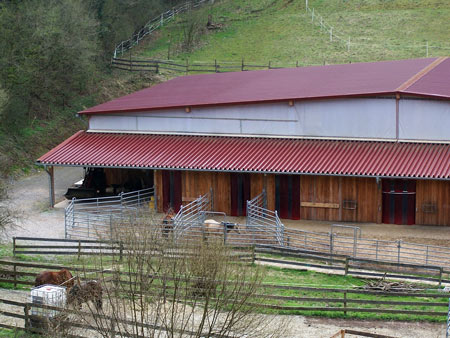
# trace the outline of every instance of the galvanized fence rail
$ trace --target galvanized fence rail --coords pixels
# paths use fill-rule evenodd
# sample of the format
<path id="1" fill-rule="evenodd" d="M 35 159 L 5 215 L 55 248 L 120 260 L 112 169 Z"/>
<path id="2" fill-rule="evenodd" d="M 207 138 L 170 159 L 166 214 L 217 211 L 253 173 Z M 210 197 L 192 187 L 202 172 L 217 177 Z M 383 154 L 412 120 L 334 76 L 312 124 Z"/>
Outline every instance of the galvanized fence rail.
<path id="1" fill-rule="evenodd" d="M 211 188 L 208 193 L 200 196 L 196 199 L 188 204 L 180 207 L 179 212 L 174 216 L 173 223 L 174 227 L 173 229 L 175 238 L 178 239 L 179 238 L 193 227 L 201 226 L 204 220 L 204 212 L 212 210 L 213 201 L 212 200 L 213 193 Z"/>
<path id="2" fill-rule="evenodd" d="M 114 232 L 114 226 L 125 221 L 134 222 L 138 216 L 138 209 L 144 206 L 147 206 L 149 202 L 154 196 L 155 188 L 149 188 L 120 194 L 116 196 L 82 199 L 73 198 L 69 204 L 65 209 L 65 238 L 69 239 L 74 238 L 82 238 L 86 239 L 97 238 L 111 238 Z"/>
<path id="3" fill-rule="evenodd" d="M 247 220 L 246 224 L 247 230 L 250 230 L 250 232 L 259 231 L 264 231 L 268 233 L 272 233 L 274 236 L 279 246 L 284 246 L 284 226 L 280 219 L 276 210 L 274 211 L 267 209 L 267 201 L 266 192 L 264 189 L 262 193 L 251 200 L 247 201 Z"/>

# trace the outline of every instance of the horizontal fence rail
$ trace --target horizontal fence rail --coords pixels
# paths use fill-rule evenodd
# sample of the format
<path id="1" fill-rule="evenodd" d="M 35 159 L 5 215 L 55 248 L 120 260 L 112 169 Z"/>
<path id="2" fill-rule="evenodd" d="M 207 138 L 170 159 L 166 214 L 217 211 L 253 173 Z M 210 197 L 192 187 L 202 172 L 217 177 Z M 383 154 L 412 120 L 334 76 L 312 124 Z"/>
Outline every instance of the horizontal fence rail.
<path id="1" fill-rule="evenodd" d="M 150 20 L 129 39 L 123 41 L 116 45 L 114 52 L 114 58 L 120 54 L 121 55 L 135 46 L 138 45 L 141 40 L 147 36 L 153 33 L 154 31 L 175 19 L 176 16 L 182 13 L 190 11 L 210 2 L 212 0 L 197 0 L 193 1 L 188 1 L 165 12 L 164 12 Z"/>
<path id="2" fill-rule="evenodd" d="M 240 237 L 238 233 L 224 231 L 210 232 L 203 227 L 197 226 L 183 236 L 183 243 L 197 245 L 201 241 L 213 241 L 219 239 L 235 249 L 245 249 L 251 247 L 253 253 L 251 257 L 244 255 L 239 255 L 240 259 L 283 265 L 307 267 L 341 271 L 341 273 L 358 276 L 404 278 L 412 280 L 422 280 L 435 282 L 438 284 L 450 282 L 450 270 L 438 265 L 426 265 L 390 262 L 356 258 L 343 255 L 331 255 L 310 250 L 293 249 L 279 246 L 273 236 L 263 231 L 254 231 L 246 238 Z M 127 244 L 117 241 L 73 240 L 19 237 L 15 237 L 13 241 L 13 255 L 70 255 L 79 257 L 93 255 L 111 256 L 121 260 L 128 252 Z M 13 262 L 6 261 L 1 264 L 14 266 L 13 272 L 17 270 Z M 152 255 L 158 255 L 159 251 L 156 247 L 154 251 L 148 251 Z M 164 241 L 171 240 L 168 238 L 160 238 Z M 179 254 L 171 253 L 175 258 Z M 3 271 L 7 276 L 7 271 Z"/>
<path id="3" fill-rule="evenodd" d="M 135 222 L 138 216 L 138 209 L 142 207 L 148 207 L 150 202 L 155 194 L 155 188 L 149 188 L 120 194 L 116 196 L 82 199 L 73 198 L 69 204 L 65 209 L 65 238 L 69 239 L 74 238 L 90 239 L 91 238 L 111 238 L 114 233 L 114 226 L 116 223 L 131 222 Z"/>
<path id="4" fill-rule="evenodd" d="M 299 62 L 274 64 L 270 61 L 264 64 L 257 64 L 253 62 L 248 63 L 243 60 L 237 62 L 227 61 L 219 61 L 215 60 L 211 62 L 193 61 L 160 60 L 156 59 L 145 59 L 119 58 L 115 57 L 111 59 L 111 66 L 117 69 L 134 72 L 149 71 L 157 73 L 169 72 L 189 74 L 192 73 L 216 73 L 269 69 L 292 68 L 294 67 L 318 65 L 309 63 L 307 64 Z"/>

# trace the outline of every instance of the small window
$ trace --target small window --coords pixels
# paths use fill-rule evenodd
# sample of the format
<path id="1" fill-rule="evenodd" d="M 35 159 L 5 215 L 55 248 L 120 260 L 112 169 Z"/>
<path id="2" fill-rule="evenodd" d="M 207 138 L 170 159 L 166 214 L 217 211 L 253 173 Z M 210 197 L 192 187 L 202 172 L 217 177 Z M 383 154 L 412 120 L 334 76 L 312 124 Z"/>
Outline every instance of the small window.
<path id="1" fill-rule="evenodd" d="M 432 214 L 437 213 L 437 205 L 434 203 L 423 203 L 422 206 L 422 210 L 425 214 L 426 213 Z"/>
<path id="2" fill-rule="evenodd" d="M 343 203 L 343 209 L 351 210 L 355 210 L 357 207 L 357 202 L 354 200 L 344 200 Z"/>

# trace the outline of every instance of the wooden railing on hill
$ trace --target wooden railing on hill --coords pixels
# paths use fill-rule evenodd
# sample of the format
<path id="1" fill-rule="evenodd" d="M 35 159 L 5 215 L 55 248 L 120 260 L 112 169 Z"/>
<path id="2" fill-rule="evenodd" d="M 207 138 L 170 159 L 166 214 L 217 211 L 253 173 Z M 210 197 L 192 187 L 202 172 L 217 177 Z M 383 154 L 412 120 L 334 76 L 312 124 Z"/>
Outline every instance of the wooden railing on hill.
<path id="1" fill-rule="evenodd" d="M 152 59 L 112 58 L 111 65 L 113 68 L 127 71 L 136 72 L 149 71 L 157 73 L 166 72 L 170 72 L 183 74 L 200 73 L 215 73 L 230 72 L 269 69 L 291 68 L 304 66 L 306 65 L 299 62 L 291 63 L 275 63 L 269 60 L 267 64 L 246 63 L 243 58 L 240 62 L 219 61 L 215 60 L 212 62 L 188 61 L 190 60 L 183 61 L 163 60 Z M 314 64 L 306 64 L 310 66 Z"/>

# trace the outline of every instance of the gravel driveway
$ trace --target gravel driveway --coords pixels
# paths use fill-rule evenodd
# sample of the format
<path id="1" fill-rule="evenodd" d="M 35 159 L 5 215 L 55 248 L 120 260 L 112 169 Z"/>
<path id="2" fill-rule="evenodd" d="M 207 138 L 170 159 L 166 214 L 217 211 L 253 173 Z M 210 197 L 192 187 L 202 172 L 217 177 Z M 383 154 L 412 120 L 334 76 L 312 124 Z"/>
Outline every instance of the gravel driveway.
<path id="1" fill-rule="evenodd" d="M 44 237 L 55 238 L 64 238 L 64 208 L 68 204 L 63 195 L 73 183 L 83 178 L 83 168 L 59 167 L 55 167 L 55 198 L 57 203 L 54 209 L 49 208 L 49 201 L 48 174 L 44 171 L 31 176 L 25 177 L 11 183 L 8 189 L 8 194 L 11 206 L 19 217 L 18 225 L 15 229 L 8 231 L 6 240 L 10 241 L 13 236 Z"/>

